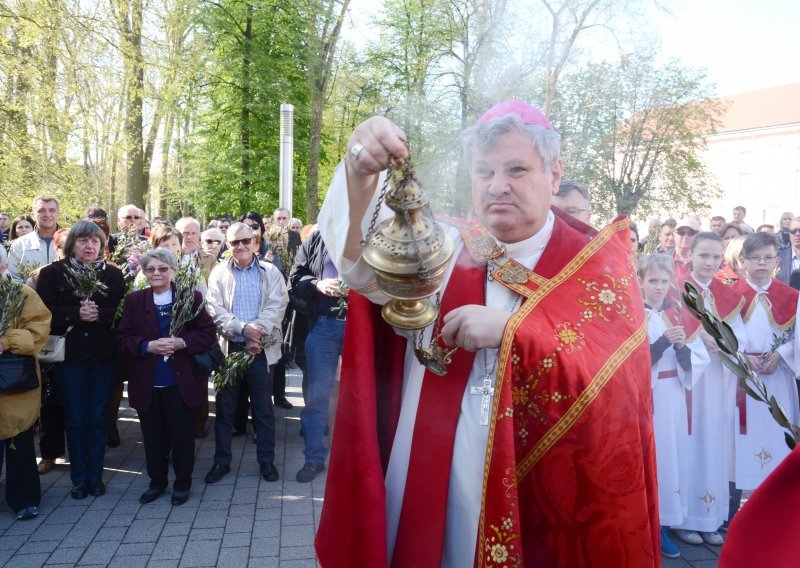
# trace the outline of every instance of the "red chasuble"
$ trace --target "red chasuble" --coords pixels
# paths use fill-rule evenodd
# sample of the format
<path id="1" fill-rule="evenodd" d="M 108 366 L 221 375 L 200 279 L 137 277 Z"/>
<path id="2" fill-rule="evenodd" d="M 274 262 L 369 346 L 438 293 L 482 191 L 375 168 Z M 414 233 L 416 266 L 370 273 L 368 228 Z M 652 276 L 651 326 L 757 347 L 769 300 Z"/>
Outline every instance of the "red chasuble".
<path id="1" fill-rule="evenodd" d="M 592 238 L 590 228 L 557 212 L 553 235 L 535 270 L 521 284 L 519 265 L 513 262 L 494 272 L 495 277 L 524 297 L 520 310 L 509 320 L 501 344 L 485 466 L 475 565 L 479 567 L 501 566 L 564 567 L 660 566 L 655 455 L 651 413 L 650 362 L 645 313 L 631 259 L 627 219 L 619 219 Z M 384 475 L 399 414 L 405 342 L 381 321 L 378 307 L 351 293 L 343 357 L 340 393 L 324 504 L 316 544 L 320 564 L 326 568 L 352 566 L 387 567 Z M 441 550 L 401 566 L 397 559 L 413 557 L 413 552 L 395 551 L 395 568 L 410 566 L 439 566 Z M 442 302 L 454 306 L 473 293 L 449 285 Z M 449 282 L 463 282 L 459 271 L 473 268 L 457 265 Z M 431 502 L 431 511 L 442 506 Z M 430 526 L 423 522 L 420 533 Z"/>

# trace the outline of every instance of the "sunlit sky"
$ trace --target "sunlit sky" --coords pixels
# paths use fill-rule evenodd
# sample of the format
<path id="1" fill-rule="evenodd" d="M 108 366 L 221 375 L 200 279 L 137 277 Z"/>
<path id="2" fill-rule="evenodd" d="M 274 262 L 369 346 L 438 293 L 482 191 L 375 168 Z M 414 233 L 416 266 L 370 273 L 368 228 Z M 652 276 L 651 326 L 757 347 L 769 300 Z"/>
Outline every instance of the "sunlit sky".
<path id="1" fill-rule="evenodd" d="M 645 3 L 650 9 L 650 16 L 660 32 L 664 57 L 680 59 L 686 65 L 706 68 L 720 95 L 727 95 L 800 81 L 800 0 L 660 0 L 658 4 L 668 4 L 669 14 L 651 8 L 654 4 Z M 375 14 L 382 4 L 380 0 L 351 0 L 351 21 L 356 27 L 346 26 L 345 36 L 358 45 L 373 35 L 368 29 L 369 14 Z M 537 0 L 524 0 L 533 3 Z"/>

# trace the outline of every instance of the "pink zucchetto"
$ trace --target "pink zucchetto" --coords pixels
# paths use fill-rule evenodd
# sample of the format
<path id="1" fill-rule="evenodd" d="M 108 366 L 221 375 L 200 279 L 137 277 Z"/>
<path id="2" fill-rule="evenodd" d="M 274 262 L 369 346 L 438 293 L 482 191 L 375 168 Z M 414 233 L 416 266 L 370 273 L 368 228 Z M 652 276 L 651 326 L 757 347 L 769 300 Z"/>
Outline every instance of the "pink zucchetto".
<path id="1" fill-rule="evenodd" d="M 484 113 L 476 122 L 481 123 L 486 122 L 503 117 L 510 114 L 517 114 L 525 124 L 536 125 L 552 130 L 553 128 L 550 122 L 547 118 L 539 109 L 528 103 L 521 101 L 512 99 L 496 104 Z"/>

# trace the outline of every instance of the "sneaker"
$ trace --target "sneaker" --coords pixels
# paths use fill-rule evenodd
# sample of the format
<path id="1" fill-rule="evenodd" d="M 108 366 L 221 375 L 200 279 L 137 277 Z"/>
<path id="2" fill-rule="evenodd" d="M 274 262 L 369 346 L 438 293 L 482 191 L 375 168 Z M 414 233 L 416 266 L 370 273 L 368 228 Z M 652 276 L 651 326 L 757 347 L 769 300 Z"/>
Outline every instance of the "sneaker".
<path id="1" fill-rule="evenodd" d="M 670 538 L 668 529 L 665 527 L 661 527 L 660 531 L 661 547 L 661 554 L 667 558 L 676 558 L 680 557 L 680 551 Z"/>
<path id="2" fill-rule="evenodd" d="M 720 546 L 724 543 L 724 539 L 718 532 L 714 531 L 715 532 L 700 532 L 700 536 L 705 543 L 712 545 Z"/>
<path id="3" fill-rule="evenodd" d="M 18 520 L 29 520 L 37 517 L 39 512 L 38 507 L 34 506 L 30 506 L 22 509 L 23 510 L 18 511 L 16 515 Z"/>
<path id="4" fill-rule="evenodd" d="M 703 539 L 699 533 L 695 531 L 680 529 L 673 529 L 675 536 L 680 540 L 685 543 L 699 545 L 704 543 Z"/>

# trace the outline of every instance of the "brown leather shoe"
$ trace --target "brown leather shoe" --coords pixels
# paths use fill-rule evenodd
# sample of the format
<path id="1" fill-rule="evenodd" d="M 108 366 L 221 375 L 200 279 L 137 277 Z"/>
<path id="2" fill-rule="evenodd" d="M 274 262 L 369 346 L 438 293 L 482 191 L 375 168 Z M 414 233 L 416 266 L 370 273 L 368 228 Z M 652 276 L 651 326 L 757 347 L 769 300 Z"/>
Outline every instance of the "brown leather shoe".
<path id="1" fill-rule="evenodd" d="M 55 464 L 55 460 L 51 459 L 42 459 L 37 466 L 38 472 L 41 475 L 47 474 L 54 468 Z"/>

